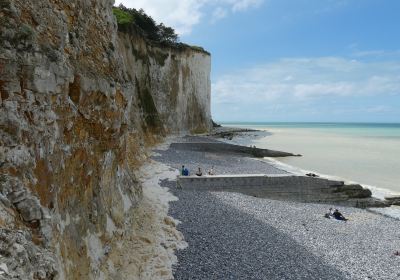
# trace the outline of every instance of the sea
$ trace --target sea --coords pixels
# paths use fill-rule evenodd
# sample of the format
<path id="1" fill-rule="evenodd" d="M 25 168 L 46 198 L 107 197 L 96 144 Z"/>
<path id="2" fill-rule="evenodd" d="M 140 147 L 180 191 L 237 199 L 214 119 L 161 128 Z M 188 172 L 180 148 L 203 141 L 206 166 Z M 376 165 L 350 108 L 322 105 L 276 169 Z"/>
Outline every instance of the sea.
<path id="1" fill-rule="evenodd" d="M 261 133 L 247 133 L 251 135 L 232 139 L 242 145 L 253 145 L 257 147 L 283 151 L 303 155 L 300 157 L 266 158 L 270 163 L 294 173 L 312 172 L 330 178 L 340 179 L 347 182 L 358 183 L 371 189 L 375 197 L 382 198 L 388 195 L 400 195 L 400 123 L 274 123 L 270 122 L 250 123 L 221 123 L 227 127 L 237 127 L 261 130 Z"/>

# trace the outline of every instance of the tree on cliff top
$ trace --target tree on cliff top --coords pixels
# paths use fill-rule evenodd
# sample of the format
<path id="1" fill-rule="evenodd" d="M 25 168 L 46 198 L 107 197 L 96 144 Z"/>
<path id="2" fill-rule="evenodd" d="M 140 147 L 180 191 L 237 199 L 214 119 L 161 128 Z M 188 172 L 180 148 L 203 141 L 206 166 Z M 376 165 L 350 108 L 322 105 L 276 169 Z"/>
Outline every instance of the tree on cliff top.
<path id="1" fill-rule="evenodd" d="M 145 13 L 143 9 L 137 10 L 133 8 L 127 8 L 121 4 L 117 7 L 113 7 L 113 12 L 117 19 L 119 29 L 123 30 L 127 27 L 133 25 L 137 27 L 142 30 L 145 36 L 150 40 L 163 43 L 177 43 L 179 39 L 173 28 L 165 26 L 163 23 L 157 24 L 153 18 Z"/>
<path id="2" fill-rule="evenodd" d="M 178 42 L 178 36 L 173 28 L 165 26 L 164 25 L 163 23 L 160 23 L 158 26 L 159 29 L 158 32 L 161 38 L 163 38 L 164 41 L 171 42 L 175 43 Z"/>

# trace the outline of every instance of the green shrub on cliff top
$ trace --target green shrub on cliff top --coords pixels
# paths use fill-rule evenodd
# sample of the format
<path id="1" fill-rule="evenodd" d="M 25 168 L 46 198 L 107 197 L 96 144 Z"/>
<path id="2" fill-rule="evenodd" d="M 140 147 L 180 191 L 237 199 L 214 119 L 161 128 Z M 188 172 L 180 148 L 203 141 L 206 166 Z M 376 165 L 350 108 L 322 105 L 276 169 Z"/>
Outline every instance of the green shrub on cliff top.
<path id="1" fill-rule="evenodd" d="M 164 25 L 163 23 L 157 24 L 153 18 L 145 13 L 143 9 L 137 10 L 133 8 L 127 8 L 121 4 L 117 7 L 113 7 L 113 12 L 116 17 L 118 25 L 118 30 L 124 32 L 130 32 L 130 27 L 134 27 L 142 32 L 143 35 L 148 39 L 154 42 L 160 43 L 163 45 L 171 46 L 176 49 L 180 49 L 184 50 L 188 48 L 197 51 L 207 54 L 210 54 L 201 47 L 196 46 L 192 46 L 179 42 L 179 38 L 174 29 L 170 27 Z M 157 57 L 160 59 L 165 60 L 165 58 Z"/>
<path id="2" fill-rule="evenodd" d="M 120 30 L 127 30 L 127 27 L 133 25 L 143 31 L 143 33 L 148 39 L 156 42 L 165 43 L 170 43 L 174 44 L 178 42 L 178 36 L 173 28 L 165 26 L 163 23 L 157 24 L 153 18 L 145 13 L 143 9 L 137 10 L 133 8 L 127 8 L 121 4 L 117 7 L 113 7 L 113 12 L 117 19 L 118 26 Z"/>
<path id="3" fill-rule="evenodd" d="M 133 17 L 130 13 L 126 12 L 119 8 L 115 7 L 113 7 L 113 14 L 116 16 L 118 25 L 122 25 L 129 24 L 133 22 Z"/>

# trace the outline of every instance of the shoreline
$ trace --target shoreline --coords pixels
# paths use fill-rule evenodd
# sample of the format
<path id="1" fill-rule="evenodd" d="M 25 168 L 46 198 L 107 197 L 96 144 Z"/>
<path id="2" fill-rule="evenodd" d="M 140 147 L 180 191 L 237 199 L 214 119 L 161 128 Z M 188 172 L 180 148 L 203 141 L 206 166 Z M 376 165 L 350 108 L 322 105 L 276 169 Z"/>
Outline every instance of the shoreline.
<path id="1" fill-rule="evenodd" d="M 316 171 L 311 168 L 298 167 L 292 164 L 287 163 L 281 162 L 292 170 L 298 169 L 301 172 L 310 172 L 317 173 L 328 178 L 334 178 L 343 180 L 347 182 L 354 182 L 370 187 L 374 188 L 378 190 L 382 190 L 395 195 L 400 195 L 400 190 L 396 190 L 390 187 L 380 187 L 378 182 L 374 184 L 355 179 L 349 179 L 348 176 L 330 175 L 333 173 L 330 171 Z M 220 139 L 227 143 L 237 143 L 241 145 L 251 145 L 256 144 L 255 140 L 259 140 L 261 138 L 279 134 L 274 131 L 274 129 L 287 129 L 287 127 L 277 127 L 272 126 L 270 130 L 265 127 L 262 127 L 252 130 L 257 133 L 253 135 L 240 134 L 240 133 L 236 135 L 236 142 L 234 137 L 231 142 L 226 139 Z M 233 122 L 232 124 L 228 124 L 229 126 L 225 129 L 242 129 L 234 126 Z M 332 136 L 337 134 L 330 132 L 322 132 L 318 131 L 319 134 L 324 134 Z M 300 123 L 298 124 L 325 124 L 325 123 Z M 300 129 L 306 129 L 311 131 L 313 128 L 308 127 L 304 128 L 298 128 Z M 298 153 L 300 151 L 289 151 L 294 153 Z M 376 136 L 370 136 L 366 138 L 372 138 Z M 280 148 L 286 151 L 288 149 Z M 288 123 L 289 126 L 293 123 Z M 273 126 L 277 124 L 272 123 Z M 397 122 L 393 124 L 398 125 Z M 246 124 L 249 125 L 251 128 L 251 124 Z M 332 123 L 326 123 L 327 125 Z M 353 125 L 351 122 L 349 125 Z M 297 127 L 293 129 L 298 129 Z M 351 136 L 352 138 L 356 136 Z"/>
<path id="2" fill-rule="evenodd" d="M 292 174 L 301 175 L 312 173 L 317 175 L 321 178 L 324 178 L 330 180 L 339 180 L 343 181 L 347 184 L 359 184 L 366 188 L 370 189 L 372 193 L 372 197 L 383 200 L 388 196 L 400 196 L 400 192 L 393 191 L 393 190 L 363 183 L 345 178 L 339 176 L 321 173 L 310 169 L 303 169 L 299 167 L 282 162 L 277 158 L 266 157 L 258 160 L 265 161 L 277 168 Z M 250 146 L 254 144 L 254 140 L 272 135 L 273 133 L 266 130 L 231 127 L 230 126 L 226 127 L 222 126 L 226 131 L 232 130 L 236 132 L 235 136 L 231 139 L 222 138 L 218 138 L 219 140 L 230 144 L 234 143 L 234 144 Z M 371 211 L 388 217 L 400 220 L 400 206 L 396 206 L 392 205 L 392 206 Z M 253 135 L 246 134 L 244 133 L 251 131 Z M 295 153 L 297 151 L 291 151 Z"/>
<path id="3" fill-rule="evenodd" d="M 345 184 L 359 184 L 368 189 L 372 191 L 372 197 L 378 199 L 383 200 L 387 197 L 392 195 L 396 196 L 400 196 L 400 194 L 392 191 L 388 189 L 381 188 L 374 186 L 359 183 L 359 182 L 348 180 L 338 176 L 323 174 L 310 170 L 306 170 L 287 164 L 280 162 L 278 159 L 268 158 L 263 159 L 269 162 L 269 163 L 290 173 L 294 172 L 300 174 L 313 173 L 317 175 L 321 178 L 332 180 L 341 180 L 345 182 Z M 383 208 L 377 208 L 375 207 L 371 208 L 367 208 L 367 210 L 393 219 L 400 220 L 400 206 L 391 205 L 391 206 Z"/>
<path id="4" fill-rule="evenodd" d="M 346 223 L 328 219 L 322 217 L 331 204 L 307 203 L 276 200 L 255 197 L 233 192 L 200 191 L 176 188 L 176 179 L 172 174 L 168 180 L 161 181 L 161 187 L 167 187 L 178 200 L 171 201 L 168 215 L 182 222 L 176 227 L 183 235 L 188 245 L 186 249 L 175 251 L 178 261 L 173 267 L 174 279 L 335 279 L 396 279 L 398 275 L 397 267 L 400 259 L 392 254 L 399 249 L 397 235 L 400 221 L 353 207 L 338 206 L 343 214 L 351 220 Z M 168 149 L 154 151 L 153 159 L 176 170 L 184 163 L 192 169 L 199 165 L 205 168 L 207 164 L 218 163 L 217 173 L 246 173 L 250 170 L 257 172 L 266 168 L 281 175 L 282 171 L 261 160 L 199 152 L 185 152 Z"/>

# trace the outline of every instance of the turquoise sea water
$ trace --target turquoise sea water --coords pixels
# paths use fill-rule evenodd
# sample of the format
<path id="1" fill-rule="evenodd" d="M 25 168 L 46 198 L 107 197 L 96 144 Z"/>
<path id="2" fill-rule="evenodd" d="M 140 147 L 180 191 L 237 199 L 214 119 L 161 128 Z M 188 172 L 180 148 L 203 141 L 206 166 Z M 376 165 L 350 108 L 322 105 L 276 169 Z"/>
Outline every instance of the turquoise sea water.
<path id="1" fill-rule="evenodd" d="M 369 186 L 381 188 L 393 193 L 400 193 L 400 124 L 388 123 L 226 123 L 222 125 L 227 126 L 251 128 L 268 131 L 270 135 L 259 138 L 243 140 L 242 144 L 250 144 L 259 147 L 302 154 L 302 157 L 278 158 L 280 162 L 305 170 L 330 175 Z"/>

